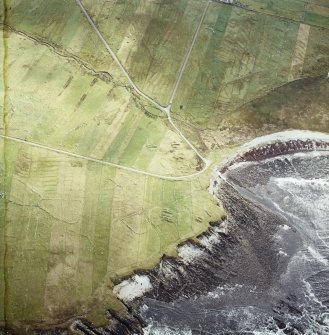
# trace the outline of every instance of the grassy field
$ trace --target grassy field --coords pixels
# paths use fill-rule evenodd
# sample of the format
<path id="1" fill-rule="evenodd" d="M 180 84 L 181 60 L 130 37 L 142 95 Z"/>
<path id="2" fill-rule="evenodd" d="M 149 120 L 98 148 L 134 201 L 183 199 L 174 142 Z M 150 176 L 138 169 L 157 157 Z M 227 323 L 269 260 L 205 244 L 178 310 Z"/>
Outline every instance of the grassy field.
<path id="1" fill-rule="evenodd" d="M 269 119 L 269 126 L 264 128 L 261 123 L 253 123 L 252 128 L 241 125 L 238 117 L 233 125 L 230 113 L 241 113 L 246 103 L 250 103 L 268 95 L 278 97 L 271 92 L 290 82 L 309 77 L 326 76 L 329 64 L 329 30 L 321 27 L 311 25 L 274 15 L 268 15 L 263 1 L 262 9 L 257 10 L 248 10 L 238 7 L 215 3 L 211 4 L 190 60 L 185 72 L 173 106 L 173 115 L 181 121 L 180 125 L 199 148 L 206 148 L 210 150 L 218 147 L 222 149 L 223 145 L 240 143 L 250 138 L 272 131 L 280 129 L 279 125 Z M 286 7 L 286 1 L 276 1 L 275 6 L 281 6 L 288 16 L 290 6 Z M 309 104 L 316 105 L 318 96 L 309 94 Z M 307 125 L 313 129 L 323 129 L 323 125 L 311 122 Z M 297 123 L 287 118 L 285 125 L 288 128 L 294 127 Z M 299 114 L 300 104 L 296 104 L 294 111 Z M 325 92 L 320 90 L 321 100 L 325 98 Z M 291 5 L 299 6 L 299 2 L 293 1 Z M 275 104 L 278 100 L 272 100 L 271 105 Z M 291 95 L 298 94 L 298 90 Z M 259 112 L 254 108 L 254 113 Z M 253 120 L 257 120 L 256 114 Z M 231 131 L 232 125 L 235 131 Z"/>
<path id="2" fill-rule="evenodd" d="M 135 0 L 131 1 L 82 1 L 98 25 L 100 30 L 140 88 L 163 104 L 166 104 L 172 89 L 184 56 L 189 45 L 201 14 L 205 1 L 185 0 L 156 2 L 143 0 Z M 20 31 L 73 54 L 97 70 L 107 71 L 114 75 L 117 80 L 125 81 L 118 69 L 93 31 L 74 0 L 65 1 L 53 0 L 51 6 L 43 0 L 26 1 L 22 0 L 7 0 L 8 14 L 8 25 Z"/>
<path id="3" fill-rule="evenodd" d="M 46 145 L 53 148 L 69 151 L 78 154 L 159 174 L 172 175 L 185 175 L 195 171 L 199 163 L 193 152 L 177 134 L 167 125 L 165 115 L 151 115 L 145 111 L 138 98 L 129 91 L 126 86 L 103 80 L 92 72 L 80 68 L 76 62 L 59 55 L 47 47 L 14 32 L 10 32 L 7 40 L 8 54 L 8 93 L 11 104 L 8 118 L 7 135 Z"/>
<path id="4" fill-rule="evenodd" d="M 311 25 L 327 28 L 329 28 L 329 5 L 327 0 L 316 0 L 312 1 L 306 0 L 287 0 L 283 1 L 261 0 L 237 0 L 236 3 L 242 7 L 249 10 L 258 12 L 287 19 L 292 20 Z"/>
<path id="5" fill-rule="evenodd" d="M 291 80 L 290 75 L 300 24 L 295 22 L 244 10 L 236 7 L 217 4 L 212 4 L 205 21 L 198 41 L 193 52 L 191 60 L 185 74 L 174 105 L 176 113 L 196 125 L 211 127 L 216 127 L 214 120 L 226 113 L 228 109 L 232 109 L 256 97 L 266 94 L 269 90 Z M 328 35 L 327 31 L 323 29 L 322 38 Z"/>
<path id="6" fill-rule="evenodd" d="M 103 322 L 106 308 L 124 309 L 112 293 L 113 283 L 136 270 L 155 266 L 163 254 L 175 255 L 178 244 L 201 233 L 209 227 L 209 222 L 219 220 L 224 214 L 208 191 L 213 168 L 250 138 L 277 130 L 296 128 L 329 131 L 326 109 L 328 102 L 329 33 L 327 25 L 328 7 L 327 1 L 268 1 L 240 0 L 241 7 L 211 3 L 174 100 L 172 116 L 189 140 L 214 162 L 210 169 L 190 179 L 170 181 L 106 165 L 110 163 L 166 176 L 185 176 L 201 170 L 201 161 L 192 149 L 174 130 L 163 112 L 157 110 L 135 92 L 90 25 L 75 1 L 6 0 L 0 11 L 2 23 L 1 38 L 0 134 L 24 140 L 20 142 L 0 138 L 1 175 L 0 184 L 0 255 L 0 319 L 19 331 L 31 333 L 31 327 L 47 327 L 57 325 L 82 315 L 97 323 Z M 99 1 L 83 0 L 84 4 L 107 40 L 139 88 L 162 104 L 167 103 L 205 4 L 200 0 L 154 1 L 143 0 Z"/>
<path id="7" fill-rule="evenodd" d="M 194 124 L 211 128 L 218 126 L 214 121 L 221 117 L 230 109 L 234 108 L 255 97 L 263 94 L 272 87 L 287 81 L 289 74 L 291 62 L 299 25 L 293 22 L 288 22 L 272 17 L 230 6 L 212 4 L 190 62 L 186 72 L 174 106 L 177 114 L 185 116 Z"/>
<path id="8" fill-rule="evenodd" d="M 83 1 L 99 28 L 115 51 L 124 65 L 128 70 L 134 80 L 142 90 L 165 105 L 167 103 L 177 77 L 178 72 L 186 52 L 191 42 L 193 34 L 196 28 L 206 1 L 185 0 L 171 1 L 154 1 L 138 0 L 119 2 L 101 0 L 96 4 L 91 0 Z"/>
<path id="9" fill-rule="evenodd" d="M 66 320 L 77 315 L 85 314 L 97 304 L 103 308 L 104 303 L 98 295 L 104 292 L 111 297 L 112 282 L 136 269 L 152 267 L 163 254 L 174 255 L 177 243 L 202 232 L 207 228 L 208 222 L 219 220 L 221 213 L 207 189 L 209 174 L 191 181 L 172 182 L 140 175 L 85 161 L 22 144 L 8 141 L 5 148 L 6 160 L 10 162 L 6 169 L 5 188 L 7 202 L 5 219 L 2 226 L 6 228 L 5 245 L 7 251 L 5 269 L 7 277 L 5 316 L 7 321 L 14 324 L 19 321 L 25 321 L 33 323 L 46 322 L 50 324 Z M 105 309 L 98 315 L 103 316 Z"/>

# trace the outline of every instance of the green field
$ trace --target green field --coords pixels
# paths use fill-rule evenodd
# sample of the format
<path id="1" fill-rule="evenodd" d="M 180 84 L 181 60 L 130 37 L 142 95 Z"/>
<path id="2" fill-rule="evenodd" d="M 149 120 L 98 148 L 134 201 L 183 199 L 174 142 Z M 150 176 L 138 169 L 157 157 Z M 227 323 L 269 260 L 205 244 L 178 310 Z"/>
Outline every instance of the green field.
<path id="1" fill-rule="evenodd" d="M 76 318 L 82 316 L 96 323 L 103 324 L 106 309 L 125 310 L 112 292 L 113 284 L 137 270 L 154 267 L 164 254 L 175 255 L 177 245 L 207 230 L 210 222 L 219 221 L 224 214 L 208 190 L 214 168 L 250 138 L 280 130 L 293 128 L 329 131 L 327 114 L 329 54 L 328 3 L 324 0 L 308 2 L 293 0 L 264 1 L 244 0 L 233 6 L 212 2 L 209 6 L 173 101 L 171 117 L 174 123 L 199 151 L 199 155 L 174 127 L 165 113 L 136 91 L 109 53 L 75 0 L 5 0 L 0 8 L 1 26 L 0 137 L 0 205 L 1 213 L 0 236 L 0 324 L 28 334 L 35 328 L 51 328 L 58 325 L 67 326 Z M 83 0 L 83 4 L 138 88 L 164 106 L 168 103 L 207 2 L 198 0 L 152 1 L 145 0 L 99 1 Z M 212 165 L 206 170 L 200 156 L 212 159 Z"/>
<path id="2" fill-rule="evenodd" d="M 21 321 L 36 322 L 60 322 L 76 315 L 88 313 L 88 309 L 95 306 L 95 298 L 99 305 L 104 306 L 97 296 L 104 286 L 111 290 L 112 282 L 136 269 L 149 267 L 156 264 L 163 253 L 174 254 L 177 243 L 202 232 L 207 226 L 209 221 L 219 220 L 221 214 L 207 189 L 209 174 L 191 181 L 172 182 L 140 175 L 31 147 L 6 140 L 5 151 L 6 158 L 11 164 L 6 166 L 5 190 L 7 197 L 5 217 L 5 246 L 7 250 L 5 268 L 7 280 L 5 314 L 7 322 Z"/>
<path id="3" fill-rule="evenodd" d="M 197 160 L 192 151 L 167 125 L 165 115 L 150 115 L 145 112 L 138 98 L 133 95 L 127 88 L 112 81 L 105 81 L 97 77 L 93 72 L 79 67 L 77 62 L 62 57 L 44 45 L 39 45 L 34 41 L 11 31 L 7 40 L 8 54 L 8 93 L 10 100 L 15 102 L 9 112 L 7 128 L 7 135 L 82 155 L 160 174 L 187 174 L 195 171 L 198 164 Z M 157 163 L 159 159 L 164 161 L 163 167 Z M 185 157 L 188 165 L 183 162 Z"/>
<path id="4" fill-rule="evenodd" d="M 252 11 L 259 12 L 264 14 L 282 18 L 296 21 L 302 23 L 327 28 L 329 28 L 329 6 L 328 1 L 324 0 L 286 0 L 282 1 L 264 0 L 237 0 L 236 3 L 243 8 Z"/>
<path id="5" fill-rule="evenodd" d="M 102 0 L 95 5 L 94 1 L 86 0 L 84 3 L 102 32 L 111 45 L 134 80 L 143 91 L 155 98 L 164 105 L 167 103 L 185 53 L 191 42 L 192 36 L 200 18 L 205 1 L 186 0 L 174 1 L 134 1 L 115 2 Z"/>
<path id="6" fill-rule="evenodd" d="M 267 96 L 278 97 L 274 92 L 282 86 L 301 79 L 327 76 L 329 65 L 329 30 L 322 27 L 307 24 L 294 20 L 268 14 L 264 8 L 253 11 L 234 6 L 212 3 L 206 17 L 176 96 L 173 107 L 173 113 L 193 142 L 197 147 L 210 149 L 238 143 L 247 139 L 281 129 L 283 125 L 277 123 L 269 118 L 264 122 L 268 124 L 263 128 L 263 122 L 257 123 L 257 107 L 253 108 L 255 123 L 242 125 L 239 119 L 232 120 L 231 113 L 240 114 L 247 108 L 246 104 L 257 104 L 260 98 Z M 305 92 L 309 106 L 309 113 L 313 110 L 312 118 L 316 118 L 315 113 L 324 113 L 318 107 L 317 99 L 326 100 L 328 95 L 321 89 L 316 95 Z M 286 119 L 285 129 L 297 126 L 294 120 L 300 112 L 301 103 L 292 107 L 292 117 Z M 302 128 L 323 130 L 323 125 L 311 121 Z M 278 1 L 274 3 L 286 10 L 288 1 Z M 294 98 L 298 91 L 290 90 L 290 97 Z M 278 104 L 277 99 L 270 102 L 272 106 Z M 298 6 L 298 2 L 290 2 Z M 279 101 L 279 105 L 287 102 Z"/>
<path id="7" fill-rule="evenodd" d="M 302 76 L 303 72 L 297 73 L 297 77 L 290 78 L 291 70 L 300 24 L 293 21 L 288 21 L 230 6 L 212 4 L 212 8 L 208 14 L 185 75 L 174 106 L 177 114 L 185 119 L 189 119 L 192 124 L 214 128 L 218 125 L 212 119 L 223 116 L 226 112 L 243 104 L 291 80 L 295 80 Z M 329 35 L 327 30 L 312 27 L 308 36 L 311 45 L 306 48 L 305 65 L 314 65 L 315 55 L 308 56 L 312 51 L 312 46 L 318 53 L 317 58 L 323 57 L 323 63 L 329 59 L 322 56 L 329 47 L 323 43 Z M 319 67 L 306 75 L 325 74 L 325 69 Z M 318 35 L 318 40 L 316 46 L 312 45 L 313 35 Z M 325 48 L 322 53 L 321 47 Z"/>

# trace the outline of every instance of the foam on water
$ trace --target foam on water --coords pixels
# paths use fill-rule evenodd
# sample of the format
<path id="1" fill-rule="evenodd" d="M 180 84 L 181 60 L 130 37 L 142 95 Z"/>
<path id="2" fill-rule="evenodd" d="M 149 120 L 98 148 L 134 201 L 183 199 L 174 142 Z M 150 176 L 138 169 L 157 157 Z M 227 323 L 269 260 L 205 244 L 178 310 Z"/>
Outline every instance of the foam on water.
<path id="1" fill-rule="evenodd" d="M 199 248 L 191 244 L 187 244 L 178 248 L 178 255 L 183 261 L 183 262 L 188 264 L 189 263 L 204 255 L 203 251 Z"/>
<path id="2" fill-rule="evenodd" d="M 277 161 L 282 161 L 286 160 L 291 161 L 294 159 L 299 158 L 303 158 L 310 157 L 314 158 L 324 156 L 329 156 L 329 151 L 312 151 L 308 152 L 297 152 L 286 155 L 271 157 L 265 157 L 262 161 L 262 162 L 267 163 Z M 233 170 L 239 167 L 240 169 L 245 168 L 249 166 L 256 166 L 260 163 L 257 161 L 244 161 L 240 162 L 235 162 L 229 165 L 227 171 Z M 213 175 L 215 180 L 220 173 L 221 180 L 222 179 L 227 180 L 226 176 L 227 172 L 222 174 L 217 170 L 219 169 L 215 169 Z M 227 159 L 226 163 L 232 161 L 232 158 L 228 160 Z M 212 187 L 209 189 L 212 190 Z M 248 151 L 247 149 L 246 152 Z"/>
<path id="3" fill-rule="evenodd" d="M 144 335 L 192 335 L 192 330 L 188 329 L 184 330 L 176 329 L 165 326 L 158 326 L 154 324 L 151 322 L 148 327 L 144 329 Z"/>
<path id="4" fill-rule="evenodd" d="M 118 298 L 126 302 L 127 302 L 131 301 L 138 297 L 141 297 L 143 294 L 152 289 L 152 285 L 148 276 L 144 276 L 136 275 L 131 278 L 132 279 L 126 280 L 124 281 L 114 287 L 113 292 Z"/>
<path id="5" fill-rule="evenodd" d="M 199 238 L 198 246 L 187 244 L 178 249 L 180 264 L 178 269 L 170 263 L 164 263 L 163 279 L 176 283 L 179 292 L 185 288 L 184 282 L 179 281 L 188 273 L 187 269 L 193 267 L 192 276 L 198 277 L 206 274 L 203 263 L 212 262 L 220 265 L 220 271 L 214 273 L 214 277 L 222 281 L 217 288 L 212 287 L 208 292 L 194 296 L 182 295 L 177 299 L 165 301 L 153 299 L 146 299 L 147 308 L 143 309 L 142 314 L 150 324 L 145 330 L 146 335 L 238 334 L 271 335 L 291 334 L 298 335 L 329 335 L 329 151 L 312 151 L 308 152 L 293 152 L 280 156 L 265 157 L 254 161 L 241 161 L 230 165 L 225 172 L 216 171 L 214 184 L 210 187 L 210 191 L 225 201 L 226 209 L 233 212 L 240 202 L 242 215 L 229 215 L 229 225 L 246 227 L 254 225 L 252 238 L 244 233 L 232 245 L 238 249 L 239 253 L 227 252 L 219 247 L 219 238 L 224 235 L 216 227 L 210 233 Z M 243 147 L 241 151 L 247 151 L 254 147 L 278 141 L 300 140 L 329 141 L 329 134 L 303 131 L 288 131 L 258 138 Z M 231 284 L 227 284 L 225 273 L 231 257 L 242 257 L 245 250 L 251 254 L 251 265 L 236 262 L 240 268 L 235 268 L 236 275 Z M 271 237 L 268 244 L 260 243 L 259 227 L 268 224 L 275 228 L 269 231 Z M 268 269 L 278 273 L 265 275 L 269 259 L 276 265 Z M 220 197 L 222 183 L 226 185 L 224 196 Z M 225 232 L 225 238 L 229 239 L 230 229 Z M 192 285 L 197 281 L 192 278 L 188 285 Z M 230 202 L 230 196 L 235 199 L 234 206 Z M 212 258 L 208 255 L 216 255 L 218 261 Z M 257 281 L 264 274 L 264 279 Z M 257 242 L 261 247 L 257 248 Z"/>
<path id="6" fill-rule="evenodd" d="M 300 140 L 329 141 L 329 135 L 321 132 L 317 132 L 305 130 L 289 130 L 285 131 L 279 132 L 263 136 L 257 138 L 249 142 L 242 146 L 242 150 L 248 150 L 254 147 L 270 143 L 273 143 L 281 141 L 286 141 L 299 139 Z"/>

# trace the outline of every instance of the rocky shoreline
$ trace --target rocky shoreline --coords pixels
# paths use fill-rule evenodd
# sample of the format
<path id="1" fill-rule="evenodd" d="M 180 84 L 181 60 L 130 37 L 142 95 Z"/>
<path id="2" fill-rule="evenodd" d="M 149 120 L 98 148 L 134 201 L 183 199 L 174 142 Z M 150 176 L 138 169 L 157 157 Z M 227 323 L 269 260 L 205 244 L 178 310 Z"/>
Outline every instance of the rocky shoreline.
<path id="1" fill-rule="evenodd" d="M 256 146 L 244 151 L 217 169 L 211 189 L 227 213 L 227 218 L 221 222 L 212 223 L 208 231 L 178 246 L 178 258 L 164 256 L 156 267 L 151 270 L 136 271 L 132 277 L 124 282 L 123 288 L 130 285 L 136 285 L 136 278 L 147 278 L 148 284 L 145 290 L 140 295 L 122 298 L 128 312 L 124 316 L 113 311 L 107 311 L 108 326 L 100 327 L 95 327 L 88 320 L 80 319 L 72 324 L 72 329 L 87 335 L 142 335 L 147 324 L 148 313 L 142 310 L 144 305 L 180 303 L 206 295 L 220 287 L 234 287 L 242 283 L 247 287 L 256 286 L 259 297 L 267 297 L 265 304 L 262 299 L 252 296 L 265 310 L 271 306 L 270 310 L 273 315 L 273 324 L 267 329 L 289 329 L 285 319 L 286 313 L 300 319 L 303 313 L 298 305 L 297 297 L 288 294 L 280 299 L 271 301 L 272 297 L 267 295 L 281 276 L 287 269 L 289 258 L 280 257 L 281 246 L 277 239 L 278 230 L 286 226 L 288 220 L 279 213 L 271 209 L 265 204 L 247 196 L 239 191 L 234 180 L 233 184 L 223 179 L 221 175 L 230 175 L 231 171 L 247 162 L 259 163 L 271 158 L 299 153 L 326 151 L 329 149 L 329 141 L 306 139 L 293 140 L 289 139 Z M 291 254 L 295 254 L 302 244 L 302 239 L 296 235 L 290 247 Z M 35 332 L 39 335 L 64 335 L 68 334 L 67 330 L 60 329 L 47 332 Z M 291 331 L 286 334 L 299 334 L 303 332 L 297 323 L 289 325 Z M 247 293 L 245 298 L 239 298 L 246 304 L 255 302 L 247 300 L 251 297 Z M 234 173 L 238 175 L 243 170 Z"/>
<path id="2" fill-rule="evenodd" d="M 237 163 L 248 162 L 257 162 L 265 159 L 272 158 L 279 156 L 284 155 L 295 153 L 300 153 L 314 151 L 329 151 L 329 141 L 323 141 L 307 139 L 308 140 L 296 140 L 280 141 L 257 147 L 255 147 L 247 151 L 240 154 L 233 159 L 229 161 L 219 169 L 221 173 L 225 173 L 231 166 Z"/>
<path id="3" fill-rule="evenodd" d="M 180 247 L 189 249 L 190 253 L 195 254 L 191 258 L 181 257 L 176 258 L 170 257 L 163 257 L 159 264 L 151 271 L 138 271 L 137 275 L 149 276 L 153 289 L 147 292 L 141 297 L 125 303 L 131 315 L 122 317 L 114 313 L 108 313 L 109 326 L 98 328 L 94 327 L 86 321 L 79 321 L 75 327 L 86 335 L 121 335 L 144 334 L 143 329 L 147 323 L 139 316 L 145 300 L 151 299 L 168 303 L 179 300 L 198 296 L 207 293 L 221 285 L 234 285 L 240 282 L 256 284 L 265 291 L 268 287 L 278 272 L 277 268 L 283 265 L 279 264 L 276 255 L 277 251 L 272 238 L 278 226 L 285 223 L 274 213 L 271 218 L 272 225 L 267 224 L 268 216 L 261 207 L 248 206 L 247 201 L 243 199 L 227 185 L 222 197 L 229 197 L 230 206 L 226 208 L 229 214 L 235 209 L 228 217 L 224 223 L 230 228 L 222 228 L 220 224 L 212 227 L 205 233 L 199 236 L 193 241 L 189 241 Z M 259 274 L 258 282 L 255 283 L 253 274 L 256 270 Z M 268 248 L 268 252 L 263 252 L 270 244 L 274 247 Z M 262 253 L 262 259 L 257 261 L 259 253 Z M 242 222 L 238 226 L 233 222 Z M 246 264 L 253 264 L 252 268 Z"/>
<path id="4" fill-rule="evenodd" d="M 153 288 L 144 293 L 142 297 L 129 302 L 134 310 L 138 311 L 145 300 L 170 303 L 194 298 L 212 291 L 217 287 L 227 285 L 231 286 L 240 283 L 257 286 L 259 292 L 270 290 L 272 285 L 286 269 L 288 260 L 279 257 L 280 248 L 276 240 L 276 235 L 279 227 L 284 227 L 287 222 L 284 217 L 256 199 L 245 196 L 231 184 L 215 175 L 212 190 L 223 206 L 227 214 L 227 219 L 220 225 L 212 227 L 205 233 L 187 242 L 178 248 L 179 258 L 172 258 L 164 257 L 158 265 L 152 271 L 140 271 L 139 275 L 147 276 Z M 240 163 L 251 162 L 257 163 L 269 159 L 292 154 L 328 151 L 329 147 L 329 142 L 323 139 L 296 139 L 279 140 L 250 148 L 221 167 L 217 170 L 223 175 L 232 167 Z M 273 302 L 274 326 L 277 330 L 286 328 L 285 313 L 298 316 L 302 314 L 295 297 L 287 295 L 278 302 Z M 290 251 L 294 253 L 302 244 L 300 237 L 296 236 Z M 297 332 L 299 326 L 292 324 L 290 328 Z"/>

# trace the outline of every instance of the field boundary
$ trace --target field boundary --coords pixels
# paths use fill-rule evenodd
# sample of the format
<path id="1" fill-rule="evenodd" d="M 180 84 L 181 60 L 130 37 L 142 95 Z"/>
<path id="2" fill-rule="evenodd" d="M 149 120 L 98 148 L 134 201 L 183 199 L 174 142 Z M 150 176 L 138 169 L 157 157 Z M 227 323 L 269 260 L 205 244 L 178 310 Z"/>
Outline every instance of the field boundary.
<path id="1" fill-rule="evenodd" d="M 132 172 L 148 176 L 168 180 L 184 180 L 199 175 L 205 171 L 205 168 L 195 173 L 188 175 L 178 176 L 174 176 L 157 174 L 137 169 L 119 164 L 113 163 L 98 159 L 88 156 L 78 154 L 68 151 L 54 148 L 49 146 L 18 138 L 12 136 L 4 135 L 0 134 L 0 138 L 3 138 L 4 140 L 8 140 L 19 143 L 46 150 L 54 152 L 58 154 L 64 154 L 64 155 L 93 162 L 104 165 Z"/>
<path id="2" fill-rule="evenodd" d="M 202 156 L 192 143 L 189 141 L 178 127 L 173 121 L 171 117 L 171 106 L 185 69 L 200 31 L 203 22 L 210 4 L 213 0 L 208 0 L 205 6 L 196 30 L 194 33 L 192 40 L 181 67 L 174 87 L 170 97 L 169 104 L 165 106 L 160 105 L 159 103 L 139 89 L 130 76 L 115 53 L 110 46 L 85 8 L 80 0 L 76 0 L 76 2 L 92 27 L 104 45 L 106 49 L 122 71 L 126 78 L 137 94 L 145 99 L 155 107 L 165 113 L 169 122 L 178 134 L 203 162 L 203 169 L 196 173 L 180 177 L 171 176 L 174 178 L 183 179 L 195 176 L 207 170 L 211 164 L 210 160 Z M 132 169 L 136 172 L 145 174 L 149 173 L 139 170 Z M 165 176 L 150 173 L 149 175 L 152 175 L 161 178 Z M 116 166 L 128 169 L 128 167 L 114 164 Z"/>
<path id="3" fill-rule="evenodd" d="M 191 174 L 179 176 L 158 174 L 141 170 L 135 168 L 98 159 L 88 156 L 78 154 L 73 152 L 52 147 L 47 145 L 12 136 L 0 134 L 1 139 L 12 141 L 45 150 L 51 151 L 55 153 L 77 158 L 124 170 L 156 178 L 168 180 L 183 180 L 195 177 L 206 171 L 210 166 L 212 162 L 201 154 L 198 150 L 186 137 L 173 120 L 171 116 L 171 107 L 184 72 L 197 39 L 209 7 L 212 0 L 207 0 L 197 27 L 194 33 L 189 47 L 184 58 L 172 91 L 170 96 L 168 105 L 164 106 L 160 104 L 141 90 L 138 87 L 134 82 L 125 68 L 110 46 L 85 8 L 80 0 L 76 0 L 77 4 L 93 29 L 115 62 L 119 67 L 133 89 L 138 95 L 146 100 L 156 108 L 165 114 L 169 123 L 181 138 L 194 152 L 198 158 L 202 161 L 203 165 L 201 170 Z M 49 47 L 49 45 L 33 38 L 34 41 L 42 43 Z M 13 28 L 12 30 L 17 33 Z M 93 70 L 88 68 L 88 70 Z"/>

